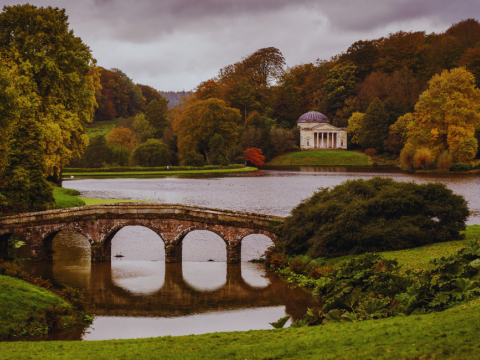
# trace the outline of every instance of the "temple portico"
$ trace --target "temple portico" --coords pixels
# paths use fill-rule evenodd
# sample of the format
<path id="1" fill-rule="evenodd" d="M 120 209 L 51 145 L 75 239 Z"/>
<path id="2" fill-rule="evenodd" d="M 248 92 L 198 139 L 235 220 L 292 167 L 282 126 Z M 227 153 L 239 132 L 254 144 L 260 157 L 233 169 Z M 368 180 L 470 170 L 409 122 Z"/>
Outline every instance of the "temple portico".
<path id="1" fill-rule="evenodd" d="M 330 124 L 326 116 L 317 112 L 308 112 L 300 117 L 296 124 L 300 129 L 300 146 L 301 150 L 320 149 L 347 149 L 347 134 L 345 128 L 338 128 Z"/>

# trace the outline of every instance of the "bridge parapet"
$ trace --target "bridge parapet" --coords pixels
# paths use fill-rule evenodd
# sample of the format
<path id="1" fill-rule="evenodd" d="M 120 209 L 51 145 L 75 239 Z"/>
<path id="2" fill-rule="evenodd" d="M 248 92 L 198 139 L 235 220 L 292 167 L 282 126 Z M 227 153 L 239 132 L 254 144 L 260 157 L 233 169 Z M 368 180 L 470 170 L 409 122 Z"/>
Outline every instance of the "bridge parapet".
<path id="1" fill-rule="evenodd" d="M 282 217 L 251 213 L 176 204 L 130 203 L 120 203 L 118 204 L 94 205 L 74 208 L 53 210 L 2 217 L 0 217 L 0 250 L 2 241 L 6 241 L 11 234 L 20 234 L 31 244 L 32 256 L 38 258 L 51 258 L 51 241 L 58 232 L 64 230 L 76 231 L 85 236 L 92 246 L 92 261 L 108 261 L 111 256 L 111 240 L 120 229 L 126 226 L 144 226 L 154 231 L 161 237 L 165 244 L 166 262 L 180 262 L 182 257 L 182 240 L 190 232 L 196 230 L 207 230 L 216 233 L 226 242 L 228 263 L 240 262 L 241 250 L 241 239 L 251 234 L 263 234 L 271 238 L 274 243 L 276 239 L 275 230 L 284 221 Z"/>

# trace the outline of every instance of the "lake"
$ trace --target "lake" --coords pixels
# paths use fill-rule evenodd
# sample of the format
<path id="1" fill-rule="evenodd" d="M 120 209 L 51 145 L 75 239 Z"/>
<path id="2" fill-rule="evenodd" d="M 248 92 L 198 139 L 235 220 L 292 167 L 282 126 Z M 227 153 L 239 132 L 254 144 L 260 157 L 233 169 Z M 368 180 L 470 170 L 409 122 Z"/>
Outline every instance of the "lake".
<path id="1" fill-rule="evenodd" d="M 194 231 L 188 234 L 183 243 L 183 264 L 166 264 L 163 243 L 159 236 L 152 231 L 142 227 L 126 227 L 118 232 L 112 242 L 112 255 L 123 255 L 107 263 L 91 264 L 89 260 L 89 245 L 85 238 L 75 233 L 60 233 L 53 241 L 54 261 L 27 264 L 28 268 L 57 284 L 84 288 L 87 299 L 96 305 L 92 311 L 96 318 L 91 327 L 83 331 L 79 329 L 50 337 L 91 340 L 194 334 L 222 331 L 234 331 L 272 328 L 269 323 L 288 315 L 294 321 L 304 315 L 308 308 L 318 305 L 309 294 L 298 288 L 292 288 L 270 273 L 260 264 L 249 263 L 248 260 L 259 258 L 272 242 L 264 235 L 250 235 L 242 241 L 242 264 L 227 265 L 225 243 L 215 234 L 205 231 Z M 295 167 L 282 169 L 270 168 L 251 173 L 235 173 L 218 176 L 183 176 L 154 178 L 74 179 L 64 181 L 63 187 L 79 190 L 82 197 L 145 200 L 163 203 L 175 203 L 284 216 L 303 199 L 312 195 L 318 188 L 335 186 L 347 180 L 377 176 L 387 176 L 399 181 L 413 181 L 420 183 L 439 181 L 467 199 L 471 212 L 468 224 L 480 224 L 480 177 L 475 174 L 460 174 L 404 173 L 395 168 L 349 167 Z"/>

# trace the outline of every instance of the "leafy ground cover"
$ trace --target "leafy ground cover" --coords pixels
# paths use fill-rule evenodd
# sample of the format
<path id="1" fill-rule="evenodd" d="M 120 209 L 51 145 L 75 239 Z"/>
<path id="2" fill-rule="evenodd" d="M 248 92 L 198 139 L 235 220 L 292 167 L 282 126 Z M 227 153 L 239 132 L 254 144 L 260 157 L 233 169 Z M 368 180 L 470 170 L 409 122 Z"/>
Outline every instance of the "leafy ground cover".
<path id="1" fill-rule="evenodd" d="M 62 175 L 69 176 L 84 176 L 82 177 L 99 176 L 107 177 L 116 176 L 133 176 L 156 175 L 170 175 L 193 174 L 217 174 L 224 173 L 243 172 L 247 172 L 256 171 L 259 169 L 252 167 L 243 167 L 245 168 L 224 169 L 202 170 L 190 170 L 168 171 L 137 171 L 115 172 L 102 172 L 100 168 L 97 172 L 67 172 Z"/>
<path id="2" fill-rule="evenodd" d="M 315 165 L 320 166 L 324 165 L 333 166 L 360 166 L 371 165 L 371 162 L 368 156 L 362 153 L 350 151 L 334 150 L 321 150 L 319 151 L 305 151 L 293 152 L 277 156 L 270 162 L 266 165 L 273 165 L 304 166 L 308 165 L 313 166 Z"/>
<path id="3" fill-rule="evenodd" d="M 329 324 L 325 326 L 258 331 L 219 333 L 178 337 L 166 337 L 131 340 L 64 342 L 66 341 L 0 343 L 0 358 L 17 359 L 33 358 L 52 359 L 85 359 L 89 358 L 102 359 L 112 358 L 133 359 L 141 358 L 184 359 L 371 359 L 475 359 L 480 356 L 480 346 L 478 342 L 478 331 L 480 331 L 480 302 L 476 300 L 443 312 L 419 316 L 389 318 L 380 320 L 351 323 Z"/>
<path id="4" fill-rule="evenodd" d="M 22 334 L 25 330 L 26 324 L 32 320 L 36 319 L 45 315 L 46 310 L 55 307 L 71 307 L 67 302 L 53 293 L 43 288 L 28 283 L 28 282 L 8 276 L 0 275 L 0 339 L 5 338 L 12 334 Z M 36 331 L 42 333 L 43 329 L 37 327 Z"/>
<path id="5" fill-rule="evenodd" d="M 54 196 L 56 204 L 56 208 L 59 209 L 74 207 L 78 207 L 86 205 L 85 201 L 77 197 L 81 193 L 76 190 L 59 187 L 54 187 Z"/>
<path id="6" fill-rule="evenodd" d="M 86 132 L 89 138 L 96 137 L 94 136 L 102 135 L 106 136 L 107 135 L 116 127 L 118 119 L 113 119 L 111 120 L 101 121 L 97 121 L 87 125 Z"/>

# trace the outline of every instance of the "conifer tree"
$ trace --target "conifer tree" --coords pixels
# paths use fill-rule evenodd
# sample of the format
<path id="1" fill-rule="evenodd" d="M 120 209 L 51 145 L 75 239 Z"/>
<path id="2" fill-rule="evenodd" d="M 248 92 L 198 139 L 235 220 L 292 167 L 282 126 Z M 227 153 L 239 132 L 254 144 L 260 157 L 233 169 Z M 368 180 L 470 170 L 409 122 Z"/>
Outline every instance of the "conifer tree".
<path id="1" fill-rule="evenodd" d="M 378 154 L 383 152 L 384 141 L 388 138 L 390 123 L 388 114 L 383 103 L 379 98 L 375 98 L 368 108 L 363 118 L 362 124 L 359 136 L 359 142 L 363 149 L 375 148 Z"/>

